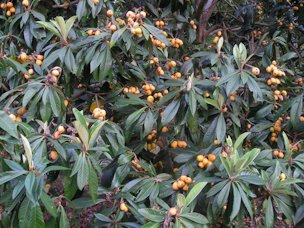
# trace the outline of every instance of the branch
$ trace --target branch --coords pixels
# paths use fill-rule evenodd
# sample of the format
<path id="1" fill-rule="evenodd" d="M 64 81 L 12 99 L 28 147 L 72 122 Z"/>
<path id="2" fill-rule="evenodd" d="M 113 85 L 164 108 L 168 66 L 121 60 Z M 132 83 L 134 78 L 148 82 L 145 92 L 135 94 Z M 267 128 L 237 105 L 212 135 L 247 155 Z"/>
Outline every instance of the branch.
<path id="1" fill-rule="evenodd" d="M 204 43 L 207 37 L 211 31 L 208 31 L 207 29 L 207 25 L 209 20 L 216 5 L 218 0 L 201 0 L 198 5 L 196 16 L 198 21 L 199 21 L 198 36 L 198 38 L 197 38 L 199 42 Z"/>
<path id="2" fill-rule="evenodd" d="M 67 2 L 63 3 L 65 4 L 58 5 L 54 5 L 51 7 L 56 8 L 65 8 L 65 9 L 72 5 L 77 4 L 78 4 L 79 0 L 76 0 L 69 3 Z"/>

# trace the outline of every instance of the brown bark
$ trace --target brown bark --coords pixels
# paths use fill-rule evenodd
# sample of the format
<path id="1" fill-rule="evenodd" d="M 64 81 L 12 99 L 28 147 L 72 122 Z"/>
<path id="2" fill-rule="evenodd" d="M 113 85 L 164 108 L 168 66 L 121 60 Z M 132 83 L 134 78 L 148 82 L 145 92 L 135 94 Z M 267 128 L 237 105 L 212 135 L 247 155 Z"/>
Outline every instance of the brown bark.
<path id="1" fill-rule="evenodd" d="M 214 10 L 218 1 L 219 0 L 196 0 L 195 4 L 196 6 L 196 17 L 199 23 L 197 41 L 203 43 L 207 40 L 206 39 L 212 30 L 212 29 L 207 30 L 207 26 L 210 16 L 211 18 L 212 13 Z"/>

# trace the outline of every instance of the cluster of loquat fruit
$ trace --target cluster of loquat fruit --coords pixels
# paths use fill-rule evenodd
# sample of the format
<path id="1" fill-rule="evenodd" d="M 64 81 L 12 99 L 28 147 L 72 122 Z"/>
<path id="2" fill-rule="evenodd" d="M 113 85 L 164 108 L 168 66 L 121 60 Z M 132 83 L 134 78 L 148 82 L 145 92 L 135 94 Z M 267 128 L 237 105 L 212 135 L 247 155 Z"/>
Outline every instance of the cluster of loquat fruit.
<path id="1" fill-rule="evenodd" d="M 94 109 L 92 114 L 93 118 L 101 120 L 105 120 L 106 116 L 106 111 L 103 109 L 97 107 L 97 108 Z"/>
<path id="2" fill-rule="evenodd" d="M 285 90 L 279 91 L 281 90 L 276 90 L 273 92 L 275 100 L 279 100 L 283 101 L 285 99 L 283 98 L 287 96 L 287 91 Z"/>
<path id="3" fill-rule="evenodd" d="M 10 119 L 17 122 L 22 122 L 22 117 L 27 111 L 28 110 L 24 107 L 20 107 L 16 112 L 16 115 L 12 113 L 10 114 L 9 115 Z"/>
<path id="4" fill-rule="evenodd" d="M 267 67 L 266 68 L 266 72 L 272 75 L 271 76 L 267 81 L 267 83 L 269 86 L 273 85 L 277 85 L 281 84 L 281 80 L 277 77 L 281 77 L 286 75 L 284 71 L 280 70 L 277 66 L 277 63 L 274 59 L 271 64 Z"/>
<path id="5" fill-rule="evenodd" d="M 253 37 L 256 39 L 260 38 L 263 33 L 261 32 L 263 31 L 258 31 L 254 30 L 252 33 Z"/>
<path id="6" fill-rule="evenodd" d="M 149 64 L 152 65 L 156 65 L 156 72 L 158 76 L 161 76 L 165 74 L 164 70 L 162 68 L 159 64 L 159 58 L 155 57 L 153 57 L 149 60 Z"/>
<path id="7" fill-rule="evenodd" d="M 168 24 L 164 21 L 160 19 L 161 20 L 156 20 L 154 24 L 155 24 L 156 27 L 161 28 L 162 28 Z"/>
<path id="8" fill-rule="evenodd" d="M 260 1 L 257 5 L 256 10 L 257 8 L 257 13 L 260 15 L 264 14 L 263 13 L 263 3 L 261 2 Z"/>
<path id="9" fill-rule="evenodd" d="M 53 135 L 54 139 L 60 139 L 61 138 L 61 134 L 65 133 L 65 128 L 61 125 L 59 126 L 58 127 L 56 131 L 55 131 Z"/>
<path id="10" fill-rule="evenodd" d="M 182 77 L 182 74 L 179 72 L 175 72 L 175 73 L 171 75 L 171 78 L 175 80 L 176 80 Z"/>
<path id="11" fill-rule="evenodd" d="M 172 43 L 171 44 L 173 47 L 178 49 L 179 48 L 183 45 L 183 41 L 181 39 L 177 38 L 171 38 L 168 40 Z"/>
<path id="12" fill-rule="evenodd" d="M 41 66 L 43 61 L 44 57 L 43 55 L 36 55 L 35 57 L 35 54 L 28 55 L 24 52 L 21 52 L 17 58 L 18 62 L 23 63 L 28 62 L 32 62 L 31 65 L 37 64 L 35 65 L 40 66 Z M 27 80 L 29 80 L 34 73 L 34 70 L 31 66 L 28 70 L 28 74 L 26 74 L 22 73 L 22 76 Z"/>
<path id="13" fill-rule="evenodd" d="M 147 83 L 143 85 L 142 88 L 144 90 L 145 94 L 149 96 L 150 95 L 155 91 L 155 86 L 153 84 L 149 84 Z"/>
<path id="14" fill-rule="evenodd" d="M 281 117 L 279 117 L 278 120 L 275 121 L 273 125 L 274 126 L 270 128 L 271 136 L 270 141 L 272 142 L 276 142 L 278 138 L 277 139 L 277 135 L 282 131 L 282 126 L 283 118 Z"/>
<path id="15" fill-rule="evenodd" d="M 175 140 L 170 144 L 171 148 L 175 149 L 178 148 L 186 148 L 187 146 L 187 142 L 186 142 L 182 140 Z"/>
<path id="16" fill-rule="evenodd" d="M 125 94 L 130 93 L 135 94 L 139 94 L 140 92 L 138 87 L 134 86 L 129 86 L 131 87 L 124 87 L 123 92 Z"/>
<path id="17" fill-rule="evenodd" d="M 295 78 L 295 83 L 300 86 L 304 85 L 303 84 L 303 78 L 297 78 L 296 80 Z"/>
<path id="18" fill-rule="evenodd" d="M 157 136 L 157 132 L 154 128 L 146 137 L 147 143 L 147 150 L 150 151 L 151 151 L 156 148 Z"/>
<path id="19" fill-rule="evenodd" d="M 233 102 L 234 102 L 237 96 L 237 92 L 235 91 L 233 92 L 232 92 L 229 98 L 230 101 Z"/>
<path id="20" fill-rule="evenodd" d="M 131 162 L 136 169 L 138 170 L 142 170 L 142 168 L 140 164 L 138 164 L 139 160 L 136 158 L 134 158 Z"/>
<path id="21" fill-rule="evenodd" d="M 152 84 L 144 84 L 142 87 L 142 88 L 144 91 L 144 92 L 147 96 L 147 102 L 152 103 L 150 104 L 154 103 L 155 99 L 159 99 L 163 97 L 165 95 L 169 93 L 169 92 L 166 88 L 164 91 L 160 92 L 155 92 L 153 95 L 153 93 L 155 90 L 155 86 Z"/>
<path id="22" fill-rule="evenodd" d="M 156 38 L 154 36 L 150 35 L 151 40 L 154 46 L 155 46 L 162 49 L 166 48 L 166 44 L 162 42 Z"/>
<path id="23" fill-rule="evenodd" d="M 6 12 L 6 16 L 9 17 L 16 12 L 16 8 L 14 6 L 13 2 L 9 2 L 5 3 L 1 3 L 0 7 L 4 10 L 8 10 Z"/>
<path id="24" fill-rule="evenodd" d="M 189 24 L 191 25 L 192 29 L 197 30 L 197 25 L 196 25 L 194 20 L 190 20 Z"/>
<path id="25" fill-rule="evenodd" d="M 96 29 L 95 30 L 91 29 L 87 30 L 86 33 L 90 36 L 96 36 L 100 35 L 100 31 Z"/>
<path id="26" fill-rule="evenodd" d="M 285 155 L 284 154 L 282 151 L 276 149 L 274 150 L 273 151 L 273 155 L 277 158 L 282 158 L 280 159 L 284 158 Z"/>
<path id="27" fill-rule="evenodd" d="M 189 187 L 192 182 L 192 178 L 190 177 L 188 177 L 184 175 L 181 176 L 181 177 L 172 184 L 172 189 L 175 191 L 177 191 L 181 189 L 184 191 L 188 191 L 189 189 Z"/>
<path id="28" fill-rule="evenodd" d="M 132 34 L 136 37 L 140 38 L 143 36 L 142 25 L 142 19 L 146 17 L 146 13 L 145 11 L 135 12 L 131 11 L 128 11 L 126 14 L 127 19 L 131 34 Z"/>
<path id="29" fill-rule="evenodd" d="M 198 163 L 198 167 L 202 169 L 210 167 L 216 159 L 216 156 L 213 154 L 208 154 L 207 156 L 201 155 L 197 155 L 196 159 Z"/>
<path id="30" fill-rule="evenodd" d="M 62 70 L 60 67 L 55 67 L 51 69 L 49 74 L 48 77 L 48 81 L 54 84 L 56 84 L 58 80 L 58 78 L 61 74 Z M 65 100 L 64 102 L 66 102 Z"/>
<path id="31" fill-rule="evenodd" d="M 213 46 L 217 44 L 218 42 L 218 41 L 222 35 L 222 32 L 220 31 L 219 30 L 216 34 L 216 35 L 213 39 L 211 43 L 211 46 Z"/>

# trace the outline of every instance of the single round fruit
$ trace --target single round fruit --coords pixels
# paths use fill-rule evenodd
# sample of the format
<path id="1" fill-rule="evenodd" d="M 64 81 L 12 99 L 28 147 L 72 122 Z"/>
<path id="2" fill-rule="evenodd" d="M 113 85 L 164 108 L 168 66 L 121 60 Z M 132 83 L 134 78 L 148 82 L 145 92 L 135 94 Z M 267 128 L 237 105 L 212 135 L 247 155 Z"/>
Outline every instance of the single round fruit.
<path id="1" fill-rule="evenodd" d="M 42 55 L 37 55 L 37 59 L 42 61 L 44 58 L 44 56 Z"/>
<path id="2" fill-rule="evenodd" d="M 11 120 L 16 121 L 16 116 L 14 114 L 10 114 L 9 117 Z"/>
<path id="3" fill-rule="evenodd" d="M 8 2 L 7 1 L 6 6 L 9 8 L 13 7 L 13 3 L 12 2 Z"/>
<path id="4" fill-rule="evenodd" d="M 216 160 L 216 156 L 213 154 L 209 154 L 208 156 L 208 160 L 212 162 L 214 162 Z"/>
<path id="5" fill-rule="evenodd" d="M 65 128 L 61 125 L 60 125 L 57 130 L 59 130 L 57 131 L 61 133 L 61 134 L 65 132 Z"/>
<path id="6" fill-rule="evenodd" d="M 58 131 L 57 130 L 54 134 L 54 138 L 56 139 L 60 139 L 61 137 L 61 133 Z"/>
<path id="7" fill-rule="evenodd" d="M 112 17 L 114 14 L 113 10 L 107 10 L 106 14 L 108 17 Z"/>
<path id="8" fill-rule="evenodd" d="M 28 71 L 29 75 L 33 75 L 34 74 L 34 70 L 33 69 L 29 69 Z"/>
<path id="9" fill-rule="evenodd" d="M 183 188 L 183 191 L 188 191 L 189 189 L 189 185 L 185 185 Z"/>
<path id="10" fill-rule="evenodd" d="M 53 76 L 58 77 L 60 74 L 59 70 L 52 70 L 51 73 Z"/>
<path id="11" fill-rule="evenodd" d="M 279 157 L 280 158 L 284 158 L 284 153 L 283 152 L 279 152 L 278 158 Z"/>
<path id="12" fill-rule="evenodd" d="M 27 111 L 28 110 L 24 107 L 22 107 L 18 109 L 16 113 L 18 114 L 16 115 L 23 116 Z"/>
<path id="13" fill-rule="evenodd" d="M 152 103 L 154 102 L 154 97 L 150 95 L 150 96 L 147 97 L 147 102 Z"/>
<path id="14" fill-rule="evenodd" d="M 22 3 L 23 6 L 28 7 L 29 5 L 29 1 L 27 0 L 23 0 Z"/>
<path id="15" fill-rule="evenodd" d="M 49 158 L 54 161 L 58 159 L 59 156 L 57 151 L 51 151 L 49 154 Z"/>
<path id="16" fill-rule="evenodd" d="M 16 8 L 14 7 L 12 7 L 8 10 L 12 13 L 15 13 L 16 12 Z"/>
<path id="17" fill-rule="evenodd" d="M 174 206 L 174 208 L 170 208 L 169 211 L 170 216 L 175 216 L 177 214 L 177 210 Z"/>
<path id="18" fill-rule="evenodd" d="M 128 212 L 128 208 L 125 203 L 121 203 L 120 206 L 120 210 L 125 211 L 123 212 Z"/>
<path id="19" fill-rule="evenodd" d="M 66 98 L 64 101 L 64 106 L 67 107 L 69 103 L 69 102 Z"/>
<path id="20" fill-rule="evenodd" d="M 283 181 L 286 179 L 286 175 L 283 173 L 281 173 L 279 177 L 280 180 Z"/>
<path id="21" fill-rule="evenodd" d="M 19 116 L 16 117 L 16 122 L 22 122 L 22 118 Z"/>
<path id="22" fill-rule="evenodd" d="M 41 66 L 42 65 L 42 61 L 38 59 L 36 61 L 36 65 Z"/>
<path id="23" fill-rule="evenodd" d="M 177 141 L 173 141 L 170 146 L 175 149 L 176 147 L 177 149 L 177 143 L 178 145 Z"/>
<path id="24" fill-rule="evenodd" d="M 169 131 L 168 127 L 164 126 L 161 131 L 163 133 L 165 133 Z"/>
<path id="25" fill-rule="evenodd" d="M 252 73 L 253 74 L 257 76 L 260 74 L 260 69 L 256 67 L 252 67 L 251 71 Z"/>
<path id="26" fill-rule="evenodd" d="M 188 177 L 186 177 L 185 182 L 187 184 L 191 184 L 192 182 L 192 178 Z"/>
<path id="27" fill-rule="evenodd" d="M 178 188 L 183 188 L 185 186 L 185 182 L 181 180 L 180 179 L 177 183 Z"/>
<path id="28" fill-rule="evenodd" d="M 198 162 L 202 162 L 205 157 L 202 155 L 198 155 L 196 158 L 196 159 Z"/>
<path id="29" fill-rule="evenodd" d="M 113 24 L 110 26 L 110 30 L 112 31 L 116 31 L 117 30 L 117 26 Z"/>
<path id="30" fill-rule="evenodd" d="M 177 191 L 179 189 L 178 186 L 177 182 L 174 182 L 172 185 L 172 189 L 175 191 Z"/>

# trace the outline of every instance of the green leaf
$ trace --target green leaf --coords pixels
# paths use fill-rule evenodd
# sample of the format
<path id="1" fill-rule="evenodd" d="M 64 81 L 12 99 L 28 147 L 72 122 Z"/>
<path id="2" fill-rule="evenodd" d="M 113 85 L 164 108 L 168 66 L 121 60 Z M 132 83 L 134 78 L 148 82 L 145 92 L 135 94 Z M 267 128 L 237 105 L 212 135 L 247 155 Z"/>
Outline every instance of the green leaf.
<path id="1" fill-rule="evenodd" d="M 197 109 L 197 101 L 195 95 L 195 93 L 192 89 L 189 94 L 189 107 L 192 115 L 194 116 Z"/>
<path id="2" fill-rule="evenodd" d="M 250 133 L 251 132 L 246 132 L 242 134 L 237 138 L 237 139 L 234 144 L 233 149 L 236 150 L 242 145 L 244 140 Z"/>
<path id="3" fill-rule="evenodd" d="M 52 110 L 55 116 L 58 117 L 60 115 L 61 111 L 61 106 L 62 108 L 61 101 L 61 100 L 59 96 L 54 88 L 50 88 L 49 91 L 48 95 Z"/>
<path id="4" fill-rule="evenodd" d="M 272 228 L 274 223 L 274 214 L 272 202 L 270 197 L 264 201 L 263 204 L 263 210 L 265 211 L 265 215 L 266 215 L 268 216 L 264 216 L 265 220 L 265 227 L 268 228 Z"/>
<path id="5" fill-rule="evenodd" d="M 107 121 L 99 121 L 95 122 L 92 126 L 89 131 L 90 136 L 89 137 L 89 148 L 93 147 L 96 142 L 96 140 L 102 127 Z"/>
<path id="6" fill-rule="evenodd" d="M 92 166 L 93 165 L 89 164 L 89 172 L 88 181 L 90 194 L 92 198 L 93 201 L 95 202 L 97 198 L 98 182 L 98 178 L 96 172 Z"/>
<path id="7" fill-rule="evenodd" d="M 303 95 L 300 95 L 298 96 L 292 100 L 292 106 L 290 112 L 291 122 L 294 127 L 296 126 L 296 125 L 299 121 L 299 117 L 301 116 L 303 108 Z"/>
<path id="8" fill-rule="evenodd" d="M 221 142 L 225 138 L 226 132 L 226 124 L 225 120 L 224 115 L 225 114 L 221 113 L 218 118 L 216 129 L 216 135 L 217 139 Z"/>
<path id="9" fill-rule="evenodd" d="M 205 225 L 203 224 L 208 224 L 209 222 L 207 218 L 201 214 L 194 212 L 190 212 L 192 213 L 188 213 L 182 214 L 180 216 L 181 218 L 185 218 L 192 221 L 192 222 L 196 222 L 194 223 Z"/>
<path id="10" fill-rule="evenodd" d="M 169 123 L 176 115 L 179 109 L 180 105 L 180 100 L 174 100 L 165 108 L 164 113 L 161 120 L 162 124 L 165 125 Z"/>
<path id="11" fill-rule="evenodd" d="M 151 221 L 156 222 L 161 222 L 163 221 L 165 217 L 165 213 L 162 211 L 156 209 L 148 208 L 142 208 L 144 209 L 139 209 L 138 211 L 142 216 Z"/>
<path id="12" fill-rule="evenodd" d="M 19 170 L 21 171 L 17 170 L 19 171 L 8 171 L 1 173 L 0 174 L 0 186 L 6 183 L 7 182 L 12 180 L 28 172 L 29 171 L 23 170 L 25 171 Z"/>
<path id="13" fill-rule="evenodd" d="M 108 218 L 110 217 L 104 215 L 100 213 L 96 214 L 95 213 L 95 217 L 99 220 L 103 222 L 110 223 L 112 223 L 112 220 Z"/>
<path id="14" fill-rule="evenodd" d="M 74 125 L 77 130 L 78 133 L 80 138 L 86 149 L 87 151 L 89 147 L 89 135 L 88 128 L 86 122 L 86 120 L 82 114 L 75 108 L 73 108 L 73 112 L 75 116 L 77 121 L 74 122 Z"/>
<path id="15" fill-rule="evenodd" d="M 29 166 L 29 170 L 31 170 L 32 166 L 32 150 L 29 142 L 26 137 L 21 134 L 21 137 L 23 144 L 26 156 Z"/>
<path id="16" fill-rule="evenodd" d="M 162 32 L 157 28 L 153 26 L 149 25 L 145 23 L 143 23 L 143 27 L 148 30 L 148 32 L 154 36 L 163 43 L 167 44 L 166 45 L 167 47 L 170 43 L 169 42 Z"/>
<path id="17" fill-rule="evenodd" d="M 127 28 L 128 27 L 124 27 L 114 32 L 112 35 L 110 43 L 110 48 L 112 48 L 123 34 L 126 30 Z"/>
<path id="18" fill-rule="evenodd" d="M 88 163 L 85 156 L 84 152 L 81 152 L 80 156 L 79 154 L 79 169 L 77 173 L 77 184 L 79 189 L 82 190 L 87 183 L 88 182 L 89 174 L 89 170 Z"/>
<path id="19" fill-rule="evenodd" d="M 57 210 L 56 206 L 54 202 L 50 197 L 49 195 L 48 195 L 44 192 L 42 192 L 41 196 L 41 200 L 46 209 L 51 216 L 56 217 L 57 217 Z"/>
<path id="20" fill-rule="evenodd" d="M 60 206 L 61 216 L 60 214 L 59 228 L 70 228 L 70 226 L 69 221 L 64 208 L 63 206 Z"/>
<path id="21" fill-rule="evenodd" d="M 39 25 L 40 25 L 45 28 L 58 37 L 62 37 L 61 36 L 59 32 L 55 26 L 54 26 L 49 22 L 37 21 L 39 22 L 35 22 Z"/>
<path id="22" fill-rule="evenodd" d="M 189 206 L 190 204 L 199 194 L 207 184 L 207 182 L 200 182 L 196 184 L 195 184 L 192 188 L 188 194 L 186 198 L 186 206 Z"/>
<path id="23" fill-rule="evenodd" d="M 26 197 L 25 197 L 21 204 L 19 209 L 18 212 L 19 226 L 22 227 L 28 227 L 29 217 L 30 219 L 31 210 L 33 206 L 30 200 Z"/>
<path id="24" fill-rule="evenodd" d="M 177 201 L 176 199 L 177 203 L 176 204 L 178 208 L 182 208 L 186 206 L 186 200 L 184 195 L 180 193 L 178 193 L 177 196 Z"/>
<path id="25" fill-rule="evenodd" d="M 144 111 L 147 108 L 145 107 L 142 108 L 136 111 L 129 116 L 128 117 L 125 124 L 126 128 L 127 129 L 131 128 L 134 122 L 135 123 L 137 121 L 140 116 Z"/>
<path id="26" fill-rule="evenodd" d="M 10 135 L 16 138 L 20 138 L 18 137 L 17 124 L 13 121 L 12 121 L 8 115 L 5 112 L 1 111 L 0 112 L 0 128 L 5 131 Z"/>
<path id="27" fill-rule="evenodd" d="M 36 207 L 31 208 L 31 215 L 29 219 L 30 219 L 29 222 L 29 227 L 34 228 L 44 228 L 45 226 L 44 220 L 43 218 L 43 214 L 41 209 L 39 205 L 34 206 Z"/>
<path id="28" fill-rule="evenodd" d="M 230 217 L 231 222 L 238 214 L 240 209 L 241 203 L 241 197 L 237 188 L 234 183 L 233 185 L 232 183 L 233 191 L 233 202 L 232 211 Z"/>
<path id="29" fill-rule="evenodd" d="M 222 189 L 218 195 L 217 202 L 217 204 L 220 206 L 218 207 L 223 207 L 226 202 L 227 202 L 229 194 L 230 194 L 231 182 L 228 182 Z"/>

